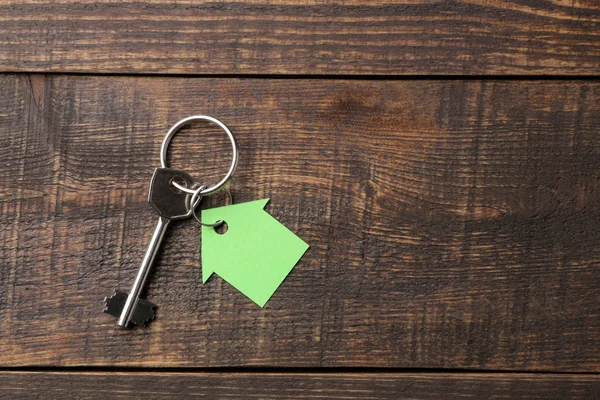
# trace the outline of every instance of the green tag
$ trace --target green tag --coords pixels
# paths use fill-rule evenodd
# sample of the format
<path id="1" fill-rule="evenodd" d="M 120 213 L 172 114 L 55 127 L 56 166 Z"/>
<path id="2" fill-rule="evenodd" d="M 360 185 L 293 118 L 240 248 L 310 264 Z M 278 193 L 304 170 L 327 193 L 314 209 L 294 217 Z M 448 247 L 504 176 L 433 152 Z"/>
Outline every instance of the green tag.
<path id="1" fill-rule="evenodd" d="M 202 226 L 202 279 L 204 284 L 215 271 L 225 280 L 261 307 L 267 302 L 308 248 L 308 245 L 264 210 L 269 198 L 222 207 L 202 210 L 202 221 L 209 224 L 223 219 L 229 227 L 224 234 L 217 233 L 213 227 Z"/>

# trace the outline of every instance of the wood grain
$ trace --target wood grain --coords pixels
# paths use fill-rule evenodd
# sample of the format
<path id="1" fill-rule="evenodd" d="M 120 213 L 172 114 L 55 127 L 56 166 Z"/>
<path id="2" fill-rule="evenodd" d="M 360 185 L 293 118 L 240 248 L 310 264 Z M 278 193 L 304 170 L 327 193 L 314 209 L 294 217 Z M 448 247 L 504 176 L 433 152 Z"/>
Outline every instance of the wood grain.
<path id="1" fill-rule="evenodd" d="M 570 371 L 600 371 L 600 224 L 600 83 L 596 81 L 375 81 L 0 75 L 0 294 L 0 364 L 6 366 L 187 366 L 390 367 Z M 156 219 L 146 201 L 149 179 L 158 161 L 158 148 L 168 127 L 182 117 L 202 113 L 222 119 L 238 137 L 242 158 L 231 187 L 237 203 L 270 196 L 268 211 L 312 246 L 265 308 L 260 309 L 218 277 L 201 284 L 198 224 L 190 220 L 173 225 L 149 285 L 148 299 L 159 305 L 157 320 L 146 329 L 120 330 L 112 317 L 102 313 L 102 299 L 116 288 L 129 289 Z M 228 162 L 226 138 L 203 126 L 184 131 L 174 142 L 172 164 L 207 182 L 220 176 Z"/>
<path id="2" fill-rule="evenodd" d="M 283 373 L 177 373 L 144 372 L 134 373 L 112 372 L 1 372 L 0 377 L 0 398 L 13 400 L 39 398 L 47 400 L 70 398 L 85 399 L 123 399 L 140 398 L 149 399 L 201 398 L 212 399 L 338 399 L 376 399 L 380 400 L 421 399 L 534 399 L 579 400 L 595 398 L 600 389 L 600 378 L 596 375 L 504 374 L 458 374 L 338 373 L 317 374 Z"/>
<path id="3" fill-rule="evenodd" d="M 183 74 L 404 75 L 524 75 L 598 75 L 600 71 L 600 3 L 594 0 L 518 0 L 464 0 L 460 1 L 428 0 L 390 1 L 360 0 L 337 2 L 277 0 L 223 2 L 182 0 L 69 1 L 47 2 L 36 0 L 0 1 L 0 71 L 19 72 L 61 72 Z"/>

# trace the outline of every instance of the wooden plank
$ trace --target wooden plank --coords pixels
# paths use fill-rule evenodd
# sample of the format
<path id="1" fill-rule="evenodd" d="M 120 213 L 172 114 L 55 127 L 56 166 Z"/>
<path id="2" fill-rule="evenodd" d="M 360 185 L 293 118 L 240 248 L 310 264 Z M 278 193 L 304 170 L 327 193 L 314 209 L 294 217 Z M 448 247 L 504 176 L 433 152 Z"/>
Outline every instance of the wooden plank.
<path id="1" fill-rule="evenodd" d="M 600 71 L 600 3 L 594 0 L 518 1 L 495 0 L 479 1 L 412 0 L 407 2 L 364 0 L 331 3 L 313 0 L 211 2 L 156 0 L 97 1 L 93 0 L 48 2 L 36 0 L 0 1 L 0 71 L 29 72 L 142 73 L 165 74 L 228 74 L 429 75 L 470 75 L 525 74 L 598 75 Z"/>
<path id="2" fill-rule="evenodd" d="M 123 399 L 137 398 L 141 396 L 145 399 L 172 399 L 178 396 L 213 399 L 324 399 L 425 399 L 527 399 L 536 398 L 564 400 L 589 399 L 594 398 L 600 390 L 600 378 L 596 375 L 510 374 L 457 374 L 343 373 L 186 373 L 140 372 L 1 372 L 0 377 L 0 398 L 15 400 L 37 398 L 51 399 L 58 398 L 96 399 L 100 398 Z"/>
<path id="3" fill-rule="evenodd" d="M 0 78 L 0 189 L 0 365 L 188 366 L 393 367 L 568 371 L 600 371 L 600 267 L 600 134 L 600 83 L 596 81 L 378 81 L 167 78 L 5 75 Z M 237 202 L 271 197 L 267 210 L 312 246 L 263 310 L 216 276 L 202 286 L 198 226 L 194 221 L 180 222 L 171 229 L 150 284 L 147 298 L 159 305 L 157 320 L 147 329 L 122 330 L 102 310 L 102 299 L 116 288 L 129 289 L 156 220 L 145 198 L 164 132 L 180 118 L 200 113 L 212 115 L 226 122 L 238 138 L 242 157 L 231 187 Z M 173 164 L 208 182 L 220 178 L 229 162 L 225 137 L 200 126 L 182 133 L 174 142 Z"/>

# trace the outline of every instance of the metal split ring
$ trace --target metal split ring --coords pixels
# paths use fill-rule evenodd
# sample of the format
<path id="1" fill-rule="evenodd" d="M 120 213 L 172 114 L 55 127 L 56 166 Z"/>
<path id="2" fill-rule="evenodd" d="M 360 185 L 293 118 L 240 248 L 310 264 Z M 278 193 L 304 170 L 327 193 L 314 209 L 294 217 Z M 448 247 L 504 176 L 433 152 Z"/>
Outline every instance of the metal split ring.
<path id="1" fill-rule="evenodd" d="M 175 188 L 196 197 L 213 194 L 221 189 L 231 178 L 237 167 L 239 155 L 236 141 L 233 135 L 226 125 L 213 117 L 201 115 L 186 117 L 179 121 L 169 129 L 162 143 L 160 151 L 160 162 L 162 168 L 169 168 L 167 161 L 167 152 L 171 140 L 179 130 L 192 121 L 202 120 L 212 122 L 216 124 L 225 131 L 231 143 L 232 149 L 232 161 L 229 170 L 223 179 L 213 186 L 202 186 L 200 190 L 186 187 L 174 181 L 171 183 Z M 189 203 L 194 205 L 194 202 Z"/>
<path id="2" fill-rule="evenodd" d="M 201 219 L 198 215 L 196 211 L 197 207 L 200 205 L 202 198 L 201 192 L 209 185 L 202 185 L 194 190 L 193 194 L 189 200 L 189 206 L 192 211 L 192 214 L 197 221 L 203 226 L 212 227 L 216 227 L 221 225 L 226 221 L 222 220 L 219 220 L 214 223 L 210 224 L 206 223 L 203 223 Z M 227 192 L 229 199 L 229 205 L 233 205 L 233 199 L 231 193 L 227 188 L 222 188 Z"/>

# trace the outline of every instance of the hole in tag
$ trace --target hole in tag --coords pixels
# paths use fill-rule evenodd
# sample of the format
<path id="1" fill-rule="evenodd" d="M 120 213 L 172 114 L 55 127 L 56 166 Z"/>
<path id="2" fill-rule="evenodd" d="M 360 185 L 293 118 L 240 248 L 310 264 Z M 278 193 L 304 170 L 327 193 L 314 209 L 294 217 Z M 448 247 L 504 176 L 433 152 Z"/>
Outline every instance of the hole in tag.
<path id="1" fill-rule="evenodd" d="M 218 226 L 214 227 L 216 234 L 217 232 L 220 236 L 221 235 L 225 234 L 228 230 L 228 226 L 226 222 L 224 222 Z"/>
<path id="2" fill-rule="evenodd" d="M 181 193 L 181 190 L 180 190 L 173 185 L 173 181 L 174 182 L 182 186 L 187 188 L 187 184 L 186 180 L 182 177 L 180 176 L 176 176 L 171 179 L 169 183 L 169 187 L 172 192 L 177 194 Z"/>

